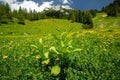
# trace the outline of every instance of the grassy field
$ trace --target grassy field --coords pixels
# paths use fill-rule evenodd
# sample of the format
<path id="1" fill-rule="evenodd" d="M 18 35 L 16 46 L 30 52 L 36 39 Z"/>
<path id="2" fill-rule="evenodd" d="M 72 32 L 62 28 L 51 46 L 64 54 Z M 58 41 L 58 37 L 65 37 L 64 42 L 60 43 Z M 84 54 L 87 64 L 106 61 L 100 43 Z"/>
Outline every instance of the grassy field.
<path id="1" fill-rule="evenodd" d="M 25 35 L 25 33 L 29 35 L 43 35 L 53 33 L 57 34 L 55 33 L 59 32 L 57 30 L 63 31 L 72 29 L 74 31 L 81 29 L 81 24 L 79 23 L 70 23 L 72 22 L 67 20 L 53 19 L 43 19 L 45 20 L 33 21 L 27 21 L 26 19 L 26 25 L 20 25 L 16 23 L 12 24 L 14 23 L 12 23 L 8 25 L 2 25 L 0 28 L 0 32 L 2 32 L 4 36 L 5 35 Z"/>
<path id="2" fill-rule="evenodd" d="M 119 17 L 106 17 L 108 16 L 104 13 L 99 13 L 96 15 L 98 16 L 93 19 L 94 23 L 94 27 L 96 28 L 100 27 L 98 28 L 107 28 L 114 27 L 114 28 L 118 27 L 119 29 L 120 23 L 120 15 L 117 16 Z"/>
<path id="3" fill-rule="evenodd" d="M 48 19 L 31 22 L 32 21 L 26 21 L 26 25 L 19 25 L 15 23 L 11 23 L 6 25 L 1 25 L 0 28 L 0 80 L 80 80 L 114 80 L 119 80 L 120 78 L 120 45 L 120 19 L 119 17 L 115 18 L 110 17 L 106 17 L 106 14 L 102 13 L 98 13 L 96 18 L 93 19 L 94 25 L 94 29 L 86 30 L 82 29 L 82 28 L 80 23 L 70 23 L 72 22 L 67 20 L 53 19 Z"/>
<path id="4" fill-rule="evenodd" d="M 36 21 L 29 21 L 27 20 L 25 21 L 26 25 L 21 25 L 17 24 L 16 19 L 13 20 L 15 21 L 8 24 L 2 24 L 0 27 L 0 35 L 7 36 L 22 35 L 20 36 L 29 35 L 44 35 L 54 33 L 56 33 L 54 34 L 58 33 L 58 30 L 63 31 L 67 31 L 71 29 L 76 32 L 77 31 L 81 31 L 82 29 L 81 25 L 83 24 L 79 23 L 75 23 L 77 22 L 71 23 L 72 22 L 68 20 L 54 19 L 47 19 Z M 95 29 L 98 28 L 96 29 L 101 28 L 110 28 L 110 27 L 114 28 L 118 27 L 119 29 L 120 24 L 120 20 L 119 16 L 115 18 L 116 17 L 107 17 L 105 13 L 99 13 L 96 15 L 98 16 L 93 19 L 94 27 Z"/>

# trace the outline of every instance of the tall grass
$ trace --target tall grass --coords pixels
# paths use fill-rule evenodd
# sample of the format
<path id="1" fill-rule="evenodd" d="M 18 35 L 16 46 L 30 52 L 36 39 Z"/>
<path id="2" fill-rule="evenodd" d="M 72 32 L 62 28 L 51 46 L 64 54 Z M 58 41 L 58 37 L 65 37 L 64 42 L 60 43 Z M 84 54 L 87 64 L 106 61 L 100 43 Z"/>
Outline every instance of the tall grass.
<path id="1" fill-rule="evenodd" d="M 8 80 L 6 79 L 13 80 L 63 80 L 80 80 L 78 79 L 85 80 L 85 79 L 92 80 L 119 80 L 120 73 L 119 69 L 120 69 L 120 41 L 120 34 L 119 29 L 116 29 L 112 28 L 114 29 L 89 30 L 82 32 L 62 32 L 61 35 L 53 35 L 53 37 L 49 39 L 45 38 L 23 39 L 19 40 L 3 40 L 2 44 L 4 44 L 0 46 L 0 80 Z"/>

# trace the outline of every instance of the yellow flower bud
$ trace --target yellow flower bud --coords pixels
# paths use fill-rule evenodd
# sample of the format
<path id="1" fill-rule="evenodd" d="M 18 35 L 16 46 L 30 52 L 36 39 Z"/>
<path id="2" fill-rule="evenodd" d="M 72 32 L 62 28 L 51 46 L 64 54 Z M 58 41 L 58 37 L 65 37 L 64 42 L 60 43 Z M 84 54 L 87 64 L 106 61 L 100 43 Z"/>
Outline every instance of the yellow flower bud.
<path id="1" fill-rule="evenodd" d="M 40 59 L 40 55 L 36 55 L 35 57 L 36 59 Z"/>
<path id="2" fill-rule="evenodd" d="M 4 57 L 3 55 L 3 59 L 7 59 L 9 57 L 5 55 Z"/>
<path id="3" fill-rule="evenodd" d="M 51 59 L 47 59 L 47 60 L 42 61 L 42 64 L 48 64 L 50 60 Z"/>
<path id="4" fill-rule="evenodd" d="M 104 48 L 103 51 L 106 52 L 108 50 Z"/>

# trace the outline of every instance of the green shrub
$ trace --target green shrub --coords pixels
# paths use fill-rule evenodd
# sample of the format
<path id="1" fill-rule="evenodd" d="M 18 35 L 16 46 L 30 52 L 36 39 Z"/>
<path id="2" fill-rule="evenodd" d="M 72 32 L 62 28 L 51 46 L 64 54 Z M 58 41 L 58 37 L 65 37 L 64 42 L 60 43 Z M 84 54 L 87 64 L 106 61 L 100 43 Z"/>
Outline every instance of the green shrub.
<path id="1" fill-rule="evenodd" d="M 82 27 L 85 29 L 89 29 L 93 28 L 93 24 L 92 17 L 90 13 L 91 12 L 85 11 L 83 14 L 83 19 L 82 23 L 83 23 Z"/>
<path id="2" fill-rule="evenodd" d="M 89 29 L 93 28 L 93 25 L 91 24 L 84 24 L 81 26 L 85 29 Z"/>
<path id="3" fill-rule="evenodd" d="M 2 19 L 1 22 L 0 20 L 1 24 L 8 24 L 8 20 L 7 19 Z"/>
<path id="4" fill-rule="evenodd" d="M 114 9 L 111 8 L 106 11 L 106 12 L 108 16 L 116 17 L 117 15 L 117 11 L 114 7 Z"/>

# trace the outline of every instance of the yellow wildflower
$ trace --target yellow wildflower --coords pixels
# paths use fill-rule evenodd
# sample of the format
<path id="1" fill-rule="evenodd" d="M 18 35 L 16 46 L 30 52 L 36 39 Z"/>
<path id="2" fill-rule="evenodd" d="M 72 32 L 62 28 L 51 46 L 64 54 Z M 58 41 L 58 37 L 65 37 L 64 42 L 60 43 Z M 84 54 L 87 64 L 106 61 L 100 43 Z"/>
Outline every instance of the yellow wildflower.
<path id="1" fill-rule="evenodd" d="M 107 48 L 109 45 L 106 45 Z"/>
<path id="2" fill-rule="evenodd" d="M 80 34 L 78 34 L 77 33 L 76 38 L 79 38 Z"/>
<path id="3" fill-rule="evenodd" d="M 36 55 L 35 57 L 36 59 L 40 59 L 40 55 Z"/>
<path id="4" fill-rule="evenodd" d="M 5 55 L 4 57 L 3 55 L 3 59 L 7 59 L 9 57 Z"/>
<path id="5" fill-rule="evenodd" d="M 11 41 L 8 43 L 10 47 L 11 46 L 13 45 L 13 41 Z"/>
<path id="6" fill-rule="evenodd" d="M 109 35 L 109 38 L 113 38 L 113 35 Z"/>
<path id="7" fill-rule="evenodd" d="M 97 33 L 94 31 L 89 31 L 89 33 L 93 34 Z"/>
<path id="8" fill-rule="evenodd" d="M 105 44 L 106 44 L 106 42 L 102 42 Z"/>
<path id="9" fill-rule="evenodd" d="M 100 48 L 102 48 L 102 45 L 100 45 Z"/>
<path id="10" fill-rule="evenodd" d="M 11 48 L 13 47 L 9 47 L 9 50 L 13 49 Z"/>
<path id="11" fill-rule="evenodd" d="M 68 38 L 72 36 L 74 33 L 75 32 L 72 32 L 67 35 Z"/>
<path id="12" fill-rule="evenodd" d="M 81 36 L 85 36 L 84 32 L 83 34 L 82 32 Z"/>
<path id="13" fill-rule="evenodd" d="M 42 60 L 42 64 L 46 64 L 47 65 L 50 61 L 50 59 L 48 59 L 43 61 Z"/>
<path id="14" fill-rule="evenodd" d="M 61 59 L 57 58 L 55 60 L 57 61 Z"/>
<path id="15" fill-rule="evenodd" d="M 106 52 L 107 50 L 108 49 L 104 48 L 103 51 Z"/>

